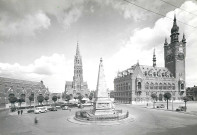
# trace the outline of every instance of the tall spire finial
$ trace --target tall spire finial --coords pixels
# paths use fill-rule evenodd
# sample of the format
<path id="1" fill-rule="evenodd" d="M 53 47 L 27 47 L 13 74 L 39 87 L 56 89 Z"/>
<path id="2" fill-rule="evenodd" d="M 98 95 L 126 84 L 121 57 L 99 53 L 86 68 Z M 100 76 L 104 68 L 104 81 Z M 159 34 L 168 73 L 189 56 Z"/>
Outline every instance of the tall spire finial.
<path id="1" fill-rule="evenodd" d="M 79 48 L 79 44 L 77 40 L 77 44 L 76 55 L 79 55 L 80 53 Z"/>
<path id="2" fill-rule="evenodd" d="M 186 43 L 185 34 L 183 32 L 183 37 L 182 42 L 185 43 Z"/>
<path id="3" fill-rule="evenodd" d="M 156 57 L 155 53 L 155 49 L 154 47 L 153 54 L 153 67 L 157 66 L 156 65 Z"/>
<path id="4" fill-rule="evenodd" d="M 167 46 L 168 45 L 167 38 L 165 36 L 165 41 L 164 46 Z"/>

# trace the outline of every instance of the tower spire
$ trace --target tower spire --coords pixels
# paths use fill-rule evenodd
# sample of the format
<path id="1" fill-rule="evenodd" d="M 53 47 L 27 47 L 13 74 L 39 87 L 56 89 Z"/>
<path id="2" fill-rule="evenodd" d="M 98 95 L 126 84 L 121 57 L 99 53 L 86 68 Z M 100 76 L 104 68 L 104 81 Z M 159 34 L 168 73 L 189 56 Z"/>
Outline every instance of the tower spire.
<path id="1" fill-rule="evenodd" d="M 155 53 L 155 49 L 154 47 L 153 56 L 153 67 L 156 67 L 156 57 Z"/>
<path id="2" fill-rule="evenodd" d="M 77 42 L 77 46 L 76 51 L 76 55 L 80 55 L 79 46 L 78 40 Z"/>
<path id="3" fill-rule="evenodd" d="M 174 14 L 173 27 L 171 29 L 171 43 L 176 42 L 180 41 L 179 40 L 178 38 L 179 32 L 179 27 L 177 25 L 176 18 L 176 14 Z"/>
<path id="4" fill-rule="evenodd" d="M 183 37 L 182 42 L 185 43 L 186 43 L 185 34 L 183 32 Z"/>

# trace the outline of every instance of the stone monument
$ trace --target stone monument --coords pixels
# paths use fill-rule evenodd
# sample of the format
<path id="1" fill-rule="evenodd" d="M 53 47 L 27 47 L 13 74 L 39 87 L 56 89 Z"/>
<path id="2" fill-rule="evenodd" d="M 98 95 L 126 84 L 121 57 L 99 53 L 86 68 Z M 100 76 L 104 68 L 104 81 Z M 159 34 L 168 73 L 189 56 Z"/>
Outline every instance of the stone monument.
<path id="1" fill-rule="evenodd" d="M 108 115 L 115 114 L 115 110 L 114 105 L 108 94 L 107 89 L 107 87 L 105 79 L 103 64 L 102 58 L 101 57 L 99 66 L 98 77 L 96 91 L 96 96 L 93 107 L 93 111 L 94 115 Z"/>

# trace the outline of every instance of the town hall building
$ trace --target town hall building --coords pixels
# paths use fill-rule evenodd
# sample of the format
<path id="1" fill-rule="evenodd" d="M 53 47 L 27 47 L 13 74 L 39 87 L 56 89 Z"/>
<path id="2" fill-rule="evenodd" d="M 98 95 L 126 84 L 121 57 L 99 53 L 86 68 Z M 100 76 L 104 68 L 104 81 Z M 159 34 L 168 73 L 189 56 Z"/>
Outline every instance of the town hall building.
<path id="1" fill-rule="evenodd" d="M 153 56 L 153 62 L 152 66 L 140 65 L 139 62 L 127 69 L 121 72 L 118 72 L 117 76 L 114 80 L 114 98 L 116 102 L 127 103 L 132 103 L 132 101 L 151 101 L 151 94 L 155 93 L 160 101 L 164 100 L 164 93 L 171 93 L 173 100 L 180 100 L 185 94 L 185 68 L 186 46 L 186 41 L 184 33 L 181 41 L 179 41 L 179 28 L 176 21 L 176 16 L 174 17 L 173 26 L 171 29 L 170 43 L 167 42 L 167 39 L 165 39 L 164 48 L 164 55 L 165 67 L 157 67 L 156 62 L 156 57 L 154 49 Z"/>
<path id="2" fill-rule="evenodd" d="M 82 95 L 84 97 L 88 97 L 89 93 L 89 91 L 88 87 L 87 82 L 84 82 L 83 77 L 83 70 L 82 59 L 80 54 L 79 47 L 78 43 L 77 42 L 76 56 L 75 54 L 74 61 L 74 72 L 73 81 L 66 81 L 65 88 L 65 94 L 70 95 L 71 98 L 78 97 L 80 95 Z"/>

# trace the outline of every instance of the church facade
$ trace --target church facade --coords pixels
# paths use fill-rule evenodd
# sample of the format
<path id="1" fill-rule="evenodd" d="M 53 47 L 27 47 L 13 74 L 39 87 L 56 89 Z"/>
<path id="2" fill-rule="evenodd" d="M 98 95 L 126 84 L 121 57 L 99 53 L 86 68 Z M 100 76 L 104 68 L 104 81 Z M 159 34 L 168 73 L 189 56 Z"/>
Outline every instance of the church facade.
<path id="1" fill-rule="evenodd" d="M 66 81 L 65 87 L 65 91 L 64 93 L 68 95 L 70 95 L 71 98 L 78 97 L 80 95 L 82 95 L 84 97 L 88 97 L 89 93 L 89 91 L 88 87 L 87 82 L 84 82 L 83 77 L 83 70 L 82 59 L 80 54 L 79 47 L 78 43 L 77 42 L 76 56 L 75 54 L 74 61 L 74 72 L 73 81 Z"/>
<path id="2" fill-rule="evenodd" d="M 171 29 L 170 43 L 167 43 L 167 39 L 165 39 L 164 48 L 164 55 L 165 67 L 156 67 L 156 60 L 155 49 L 153 55 L 153 66 L 141 65 L 138 63 L 121 72 L 118 72 L 117 76 L 114 80 L 114 98 L 116 102 L 127 103 L 132 103 L 132 101 L 151 101 L 151 94 L 155 93 L 157 96 L 157 100 L 164 101 L 164 93 L 171 93 L 173 100 L 180 100 L 185 94 L 185 68 L 186 46 L 186 41 L 184 33 L 181 41 L 179 41 L 179 28 L 176 21 L 176 15 L 174 18 L 173 26 Z"/>

